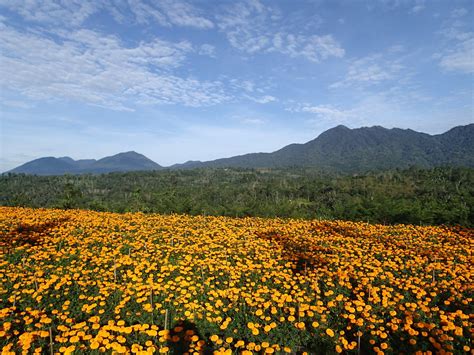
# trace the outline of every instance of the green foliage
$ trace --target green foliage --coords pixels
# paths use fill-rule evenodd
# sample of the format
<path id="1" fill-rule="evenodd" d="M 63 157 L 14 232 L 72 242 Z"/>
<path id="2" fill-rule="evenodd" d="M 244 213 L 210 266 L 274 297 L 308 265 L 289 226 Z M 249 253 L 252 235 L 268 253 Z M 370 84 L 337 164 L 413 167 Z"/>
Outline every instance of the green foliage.
<path id="1" fill-rule="evenodd" d="M 151 172 L 112 173 L 103 175 L 51 176 L 39 176 L 7 174 L 0 177 L 0 204 L 8 206 L 75 208 L 120 212 L 175 213 L 235 216 L 240 217 L 249 216 L 361 220 L 376 223 L 447 224 L 474 225 L 474 170 L 470 168 L 450 168 L 395 170 L 354 176 L 329 174 L 313 169 L 215 169 L 167 170 Z"/>

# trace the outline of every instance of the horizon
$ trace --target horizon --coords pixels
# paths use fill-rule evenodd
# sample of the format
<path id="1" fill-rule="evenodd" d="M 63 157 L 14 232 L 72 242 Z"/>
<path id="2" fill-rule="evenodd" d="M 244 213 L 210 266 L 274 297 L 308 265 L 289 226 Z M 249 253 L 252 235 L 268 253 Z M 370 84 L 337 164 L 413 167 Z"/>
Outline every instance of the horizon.
<path id="1" fill-rule="evenodd" d="M 121 151 L 113 154 L 109 156 L 93 157 L 87 157 L 73 158 L 69 156 L 45 156 L 34 159 L 33 160 L 48 158 L 62 159 L 65 158 L 72 159 L 75 161 L 88 160 L 92 160 L 96 161 L 118 155 L 123 154 L 127 154 L 132 153 L 136 154 L 141 155 L 159 165 L 163 168 L 170 168 L 176 165 L 181 165 L 190 162 L 205 162 L 207 161 L 195 160 L 188 160 L 180 162 L 176 162 L 169 165 L 164 165 L 150 158 L 144 154 L 140 152 L 133 150 L 128 151 Z M 381 126 L 376 125 L 372 126 L 363 126 L 354 128 L 350 128 L 346 126 L 341 124 L 333 127 L 322 133 L 335 129 L 339 127 L 343 127 L 352 130 L 364 129 L 377 128 L 381 128 L 387 130 L 400 129 L 398 127 L 388 128 Z M 445 131 L 438 134 L 431 134 L 424 132 L 418 131 L 414 132 L 425 134 L 432 136 L 440 135 L 446 133 L 451 130 L 458 127 L 463 127 L 471 125 L 474 125 L 474 123 L 469 123 L 465 125 L 457 126 L 452 127 Z M 275 152 L 276 151 L 264 152 L 251 152 L 242 154 L 240 155 L 254 154 L 258 154 L 262 153 L 266 154 Z M 319 135 L 311 140 L 306 142 L 300 143 L 290 143 L 287 145 L 297 144 L 305 144 L 317 139 Z M 233 158 L 230 156 L 226 156 L 217 158 L 218 160 L 222 159 Z M 27 161 L 14 168 L 19 167 L 27 163 L 29 163 L 32 161 Z M 1 174 L 9 172 L 9 170 L 0 172 Z M 281 149 L 287 146 L 286 144 L 285 146 L 278 148 L 277 150 Z M 411 130 L 409 129 L 401 129 L 402 130 Z"/>
<path id="2" fill-rule="evenodd" d="M 46 156 L 71 157 L 75 160 L 110 156 L 124 151 L 136 151 L 165 167 L 190 160 L 205 161 L 257 152 L 272 152 L 289 144 L 308 142 L 327 130 L 341 124 L 351 128 L 366 126 L 408 129 L 430 134 L 441 134 L 452 128 L 474 122 L 472 78 L 474 36 L 473 1 L 429 2 L 423 0 L 347 2 L 339 1 L 263 1 L 253 0 L 233 2 L 167 1 L 150 2 L 138 0 L 120 4 L 86 1 L 65 4 L 37 1 L 18 3 L 0 0 L 0 66 L 1 76 L 0 171 L 5 172 L 31 160 Z"/>

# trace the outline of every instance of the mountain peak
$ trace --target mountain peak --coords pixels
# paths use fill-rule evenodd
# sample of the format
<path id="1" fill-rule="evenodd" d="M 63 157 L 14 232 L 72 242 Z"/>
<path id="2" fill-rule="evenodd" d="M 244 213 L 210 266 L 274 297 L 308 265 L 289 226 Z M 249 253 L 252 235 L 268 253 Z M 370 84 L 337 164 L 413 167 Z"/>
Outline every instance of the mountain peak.
<path id="1" fill-rule="evenodd" d="M 340 124 L 341 125 L 338 125 L 326 131 L 348 131 L 352 130 L 348 127 L 344 125 Z"/>
<path id="2" fill-rule="evenodd" d="M 135 151 L 128 151 L 124 152 L 121 152 L 115 155 L 120 155 L 137 156 L 143 156 L 142 154 L 138 153 Z"/>

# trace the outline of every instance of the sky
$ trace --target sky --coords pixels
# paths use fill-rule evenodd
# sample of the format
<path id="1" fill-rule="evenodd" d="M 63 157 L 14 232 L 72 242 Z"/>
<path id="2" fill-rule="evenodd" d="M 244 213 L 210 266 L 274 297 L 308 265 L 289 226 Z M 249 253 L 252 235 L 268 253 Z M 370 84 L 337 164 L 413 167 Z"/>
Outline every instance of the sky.
<path id="1" fill-rule="evenodd" d="M 192 160 L 208 160 L 253 152 L 270 152 L 292 143 L 303 143 L 315 138 L 324 131 L 340 124 L 353 128 L 372 126 L 408 128 L 432 134 L 439 134 L 453 127 L 474 122 L 474 30 L 473 1 L 443 0 L 344 0 L 221 1 L 201 0 L 34 0 L 22 1 L 0 0 L 0 171 L 6 171 L 30 160 L 46 156 L 69 156 L 75 159 L 97 158 L 134 150 L 165 166 Z"/>

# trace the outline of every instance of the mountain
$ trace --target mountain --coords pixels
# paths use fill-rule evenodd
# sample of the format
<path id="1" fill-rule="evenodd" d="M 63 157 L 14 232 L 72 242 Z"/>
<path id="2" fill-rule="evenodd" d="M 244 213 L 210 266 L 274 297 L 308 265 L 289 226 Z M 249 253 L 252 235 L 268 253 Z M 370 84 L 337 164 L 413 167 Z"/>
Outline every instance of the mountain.
<path id="1" fill-rule="evenodd" d="M 205 162 L 190 162 L 174 165 L 173 168 L 222 167 L 263 168 L 296 167 L 316 167 L 328 171 L 352 173 L 399 168 L 407 168 L 411 166 L 430 167 L 447 165 L 452 166 L 465 166 L 474 167 L 474 123 L 469 125 L 456 127 L 442 134 L 436 135 L 431 135 L 414 131 L 410 129 L 388 129 L 378 126 L 353 129 L 340 125 L 324 132 L 315 139 L 303 144 L 291 144 L 271 153 L 253 153 Z"/>
<path id="2" fill-rule="evenodd" d="M 415 166 L 427 168 L 438 166 L 461 166 L 474 167 L 474 123 L 469 125 L 455 127 L 443 134 L 431 135 L 414 131 L 410 129 L 388 129 L 378 126 L 351 129 L 341 125 L 323 132 L 315 139 L 303 144 L 291 144 L 271 153 L 254 153 L 208 161 L 189 161 L 183 164 L 172 165 L 168 169 L 185 169 L 213 167 L 266 168 L 302 167 L 315 167 L 325 171 L 348 173 L 357 173 Z M 74 160 L 69 157 L 47 157 L 34 160 L 12 170 L 9 172 L 43 175 L 59 175 L 67 173 L 71 174 L 119 172 L 162 169 L 164 168 L 142 155 L 135 152 L 127 152 L 96 160 Z"/>
<path id="3" fill-rule="evenodd" d="M 26 163 L 10 171 L 14 173 L 21 173 L 43 175 L 60 175 L 71 172 L 76 169 L 70 162 L 62 158 L 48 157 L 44 157 Z"/>
<path id="4" fill-rule="evenodd" d="M 162 167 L 153 161 L 141 154 L 132 151 L 130 152 L 120 153 L 113 156 L 103 158 L 92 163 L 91 167 L 94 173 L 105 173 L 119 171 L 133 171 L 156 170 L 162 169 Z"/>
<path id="5" fill-rule="evenodd" d="M 132 151 L 117 154 L 113 156 L 103 158 L 98 160 L 92 159 L 75 160 L 69 157 L 64 157 L 56 158 L 52 157 L 40 158 L 26 163 L 10 171 L 13 173 L 20 173 L 42 175 L 60 175 L 68 173 L 71 174 L 80 174 L 89 173 L 94 174 L 114 172 L 140 171 L 149 170 L 158 170 L 163 168 L 161 166 L 141 154 Z"/>

